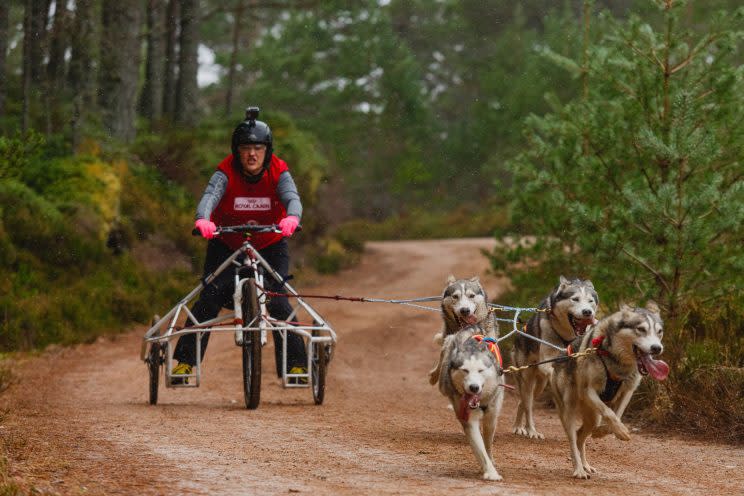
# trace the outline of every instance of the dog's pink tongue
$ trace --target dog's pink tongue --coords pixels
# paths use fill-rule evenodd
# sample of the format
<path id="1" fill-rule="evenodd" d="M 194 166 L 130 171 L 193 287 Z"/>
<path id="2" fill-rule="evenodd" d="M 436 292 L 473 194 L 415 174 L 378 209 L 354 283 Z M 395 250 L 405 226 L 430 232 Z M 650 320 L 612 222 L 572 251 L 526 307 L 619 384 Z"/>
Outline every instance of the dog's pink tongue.
<path id="1" fill-rule="evenodd" d="M 478 319 L 476 315 L 470 314 L 472 315 L 469 315 L 463 319 L 468 325 L 473 325 L 477 323 L 478 321 Z"/>
<path id="2" fill-rule="evenodd" d="M 667 363 L 661 360 L 657 360 L 653 358 L 647 354 L 642 354 L 641 359 L 643 364 L 646 369 L 653 378 L 658 381 L 662 381 L 666 379 L 669 373 L 669 367 Z"/>
<path id="3" fill-rule="evenodd" d="M 591 319 L 584 319 L 576 320 L 576 330 L 578 334 L 583 335 L 585 332 L 587 327 L 597 322 L 595 320 L 590 318 Z"/>

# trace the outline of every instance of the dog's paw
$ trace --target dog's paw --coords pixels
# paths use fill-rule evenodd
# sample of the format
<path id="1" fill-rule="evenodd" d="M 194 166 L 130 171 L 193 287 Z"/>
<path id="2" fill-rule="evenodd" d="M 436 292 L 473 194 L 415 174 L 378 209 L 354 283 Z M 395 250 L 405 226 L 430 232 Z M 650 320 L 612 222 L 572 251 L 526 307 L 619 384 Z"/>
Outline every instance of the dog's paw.
<path id="1" fill-rule="evenodd" d="M 431 385 L 435 385 L 438 381 L 439 377 L 439 371 L 435 369 L 429 372 L 429 376 L 428 378 Z"/>
<path id="2" fill-rule="evenodd" d="M 541 433 L 534 429 L 528 429 L 526 435 L 528 438 L 533 439 L 544 439 L 544 435 Z"/>
<path id="3" fill-rule="evenodd" d="M 629 430 L 624 424 L 620 423 L 615 427 L 614 432 L 616 438 L 624 441 L 628 441 L 631 439 Z"/>
<path id="4" fill-rule="evenodd" d="M 583 467 L 586 472 L 590 474 L 596 474 L 597 472 L 597 470 L 595 468 L 588 464 L 585 464 Z"/>
<path id="5" fill-rule="evenodd" d="M 582 468 L 577 468 L 573 473 L 573 477 L 577 479 L 590 479 L 590 477 L 588 473 Z"/>
<path id="6" fill-rule="evenodd" d="M 484 480 L 495 481 L 502 481 L 503 477 L 495 470 L 487 472 L 485 472 L 482 477 Z"/>
<path id="7" fill-rule="evenodd" d="M 527 431 L 525 427 L 520 426 L 518 427 L 514 427 L 513 429 L 513 433 L 520 436 L 527 436 Z"/>

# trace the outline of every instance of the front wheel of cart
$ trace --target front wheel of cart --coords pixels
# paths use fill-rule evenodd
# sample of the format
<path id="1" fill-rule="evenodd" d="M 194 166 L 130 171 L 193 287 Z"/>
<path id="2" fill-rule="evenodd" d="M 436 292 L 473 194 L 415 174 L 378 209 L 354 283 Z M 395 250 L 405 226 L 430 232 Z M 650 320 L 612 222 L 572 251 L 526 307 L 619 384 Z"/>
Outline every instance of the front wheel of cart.
<path id="1" fill-rule="evenodd" d="M 149 372 L 149 403 L 153 405 L 157 404 L 160 372 L 160 367 L 163 362 L 162 354 L 161 352 L 162 348 L 161 344 L 157 342 L 153 342 L 150 347 L 147 360 L 147 364 Z"/>
<path id="2" fill-rule="evenodd" d="M 312 346 L 311 376 L 314 402 L 318 405 L 322 404 L 324 400 L 325 384 L 329 352 L 327 343 L 323 342 L 315 342 Z M 319 336 L 320 334 L 318 330 L 312 330 L 312 336 Z"/>
<path id="3" fill-rule="evenodd" d="M 251 409 L 256 409 L 260 401 L 261 369 L 261 333 L 256 331 L 244 331 L 242 347 L 244 394 L 246 408 Z M 255 281 L 251 279 L 245 285 L 244 289 L 243 312 L 243 319 L 245 323 L 251 323 L 259 313 L 257 293 Z M 260 323 L 258 319 L 250 325 L 252 327 L 258 327 Z"/>

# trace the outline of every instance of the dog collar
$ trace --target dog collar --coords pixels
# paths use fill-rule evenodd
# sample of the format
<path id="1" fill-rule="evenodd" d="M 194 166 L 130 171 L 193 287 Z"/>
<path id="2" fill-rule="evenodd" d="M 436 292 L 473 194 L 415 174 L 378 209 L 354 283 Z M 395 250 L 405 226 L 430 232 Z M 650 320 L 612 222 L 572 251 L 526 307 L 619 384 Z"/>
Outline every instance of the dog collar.
<path id="1" fill-rule="evenodd" d="M 500 368 L 504 367 L 503 366 L 503 361 L 499 346 L 497 340 L 494 338 L 476 334 L 471 337 L 478 342 L 486 343 L 488 349 L 496 358 Z"/>

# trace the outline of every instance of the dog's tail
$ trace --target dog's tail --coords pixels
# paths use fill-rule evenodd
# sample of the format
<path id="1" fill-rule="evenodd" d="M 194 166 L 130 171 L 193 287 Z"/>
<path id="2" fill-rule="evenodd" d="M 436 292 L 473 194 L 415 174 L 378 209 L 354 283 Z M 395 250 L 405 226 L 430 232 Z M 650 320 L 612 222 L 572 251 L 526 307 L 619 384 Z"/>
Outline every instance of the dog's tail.
<path id="1" fill-rule="evenodd" d="M 444 333 L 440 332 L 441 333 L 437 333 L 434 337 L 434 343 L 440 346 L 443 344 L 444 338 Z"/>

